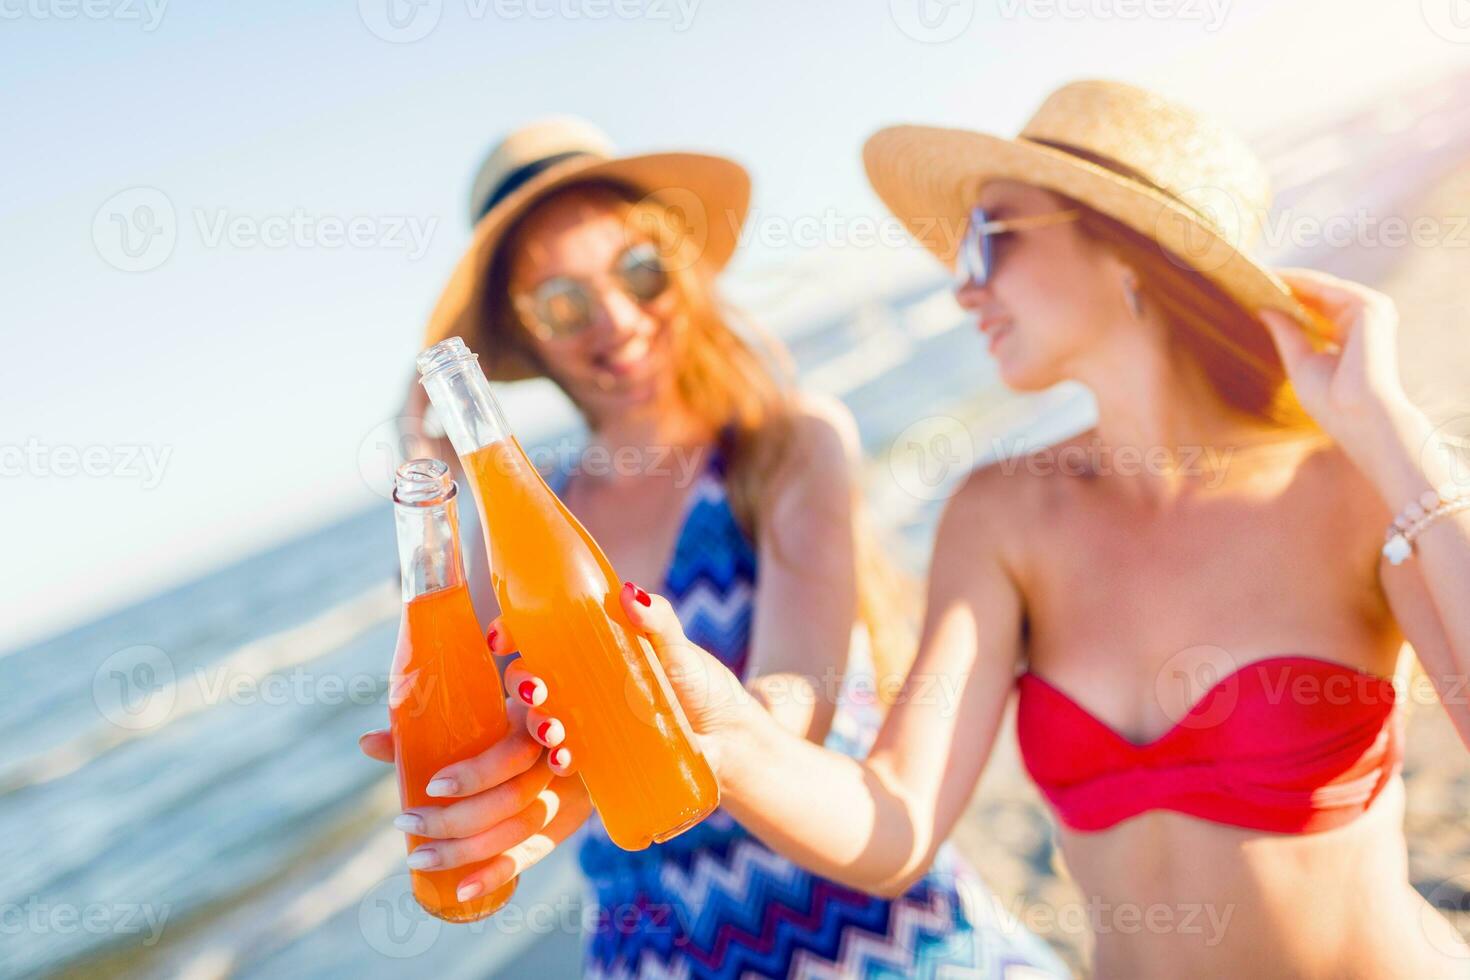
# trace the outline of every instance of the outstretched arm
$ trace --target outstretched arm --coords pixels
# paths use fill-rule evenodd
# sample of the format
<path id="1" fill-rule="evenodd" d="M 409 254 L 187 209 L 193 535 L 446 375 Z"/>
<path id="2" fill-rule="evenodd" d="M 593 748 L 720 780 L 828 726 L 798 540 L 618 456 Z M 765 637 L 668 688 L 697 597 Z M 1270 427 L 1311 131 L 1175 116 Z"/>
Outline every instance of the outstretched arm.
<path id="1" fill-rule="evenodd" d="M 949 504 L 938 531 L 918 656 L 866 762 L 860 762 L 791 738 L 754 712 L 744 713 L 741 726 L 724 735 L 720 749 L 725 804 L 744 825 L 779 853 L 822 875 L 877 894 L 898 895 L 923 874 L 964 809 L 990 755 L 1014 680 L 1020 653 L 1022 599 L 1004 566 L 990 491 L 1005 479 L 995 471 L 976 474 Z"/>
<path id="2" fill-rule="evenodd" d="M 1004 478 L 995 472 L 978 474 L 951 503 L 940 526 L 919 655 L 866 763 L 813 745 L 777 722 L 716 659 L 687 640 L 668 602 L 628 584 L 620 597 L 633 625 L 647 634 L 720 781 L 724 805 L 750 830 L 784 856 L 820 874 L 875 894 L 898 895 L 924 872 L 961 813 L 988 759 L 1013 681 L 1020 649 L 1022 600 L 1001 559 L 997 518 L 985 486 L 1001 489 Z M 533 737 L 553 745 L 565 736 L 562 723 L 556 720 L 556 693 L 532 678 L 537 707 L 525 719 Z M 571 771 L 577 761 L 553 750 L 549 759 L 559 772 Z"/>

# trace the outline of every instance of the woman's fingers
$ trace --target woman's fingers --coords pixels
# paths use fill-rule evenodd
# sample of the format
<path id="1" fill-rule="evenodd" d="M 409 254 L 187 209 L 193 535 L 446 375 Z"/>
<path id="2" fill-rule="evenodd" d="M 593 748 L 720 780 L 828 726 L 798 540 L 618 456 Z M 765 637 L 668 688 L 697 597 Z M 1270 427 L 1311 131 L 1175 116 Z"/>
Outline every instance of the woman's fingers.
<path id="1" fill-rule="evenodd" d="M 577 759 L 568 747 L 563 744 L 549 750 L 547 758 L 548 766 L 552 772 L 558 776 L 565 777 L 572 775 L 576 770 Z"/>
<path id="2" fill-rule="evenodd" d="M 566 733 L 564 725 L 560 720 L 538 709 L 530 708 L 526 714 L 526 726 L 528 731 L 539 743 L 548 748 L 554 748 L 564 742 Z"/>
<path id="3" fill-rule="evenodd" d="M 721 662 L 687 638 L 672 606 L 661 596 L 651 595 L 632 583 L 625 583 L 620 598 L 632 625 L 647 637 L 695 730 L 709 735 L 732 717 L 731 712 L 749 698 L 738 680 Z"/>
<path id="4" fill-rule="evenodd" d="M 509 696 L 525 706 L 540 706 L 546 701 L 548 694 L 547 685 L 540 679 L 531 673 L 518 658 L 507 666 L 504 676 L 504 683 Z"/>
<path id="5" fill-rule="evenodd" d="M 432 777 L 426 788 L 428 795 L 435 797 L 466 797 L 489 790 L 526 771 L 538 761 L 543 747 L 527 733 L 518 714 L 511 714 L 508 735 L 477 756 L 446 767 Z"/>
<path id="6" fill-rule="evenodd" d="M 418 870 L 434 870 L 457 867 L 487 859 L 502 853 L 543 829 L 553 819 L 559 808 L 559 800 L 554 792 L 544 791 L 531 800 L 529 804 L 507 818 L 469 836 L 439 840 L 420 846 L 409 854 L 408 867 Z"/>
<path id="7" fill-rule="evenodd" d="M 486 633 L 487 643 L 492 653 L 498 656 L 508 656 L 517 650 L 514 640 L 503 617 L 496 617 L 492 622 Z"/>
<path id="8" fill-rule="evenodd" d="M 369 731 L 360 736 L 358 742 L 360 750 L 368 757 L 379 761 L 392 764 L 395 760 L 395 755 L 391 732 L 386 729 Z"/>
<path id="9" fill-rule="evenodd" d="M 1261 310 L 1260 319 L 1267 327 L 1289 376 L 1295 378 L 1301 366 L 1315 351 L 1307 335 L 1296 320 L 1284 313 L 1274 310 Z"/>
<path id="10" fill-rule="evenodd" d="M 540 828 L 526 830 L 535 820 L 530 816 L 525 823 L 505 831 L 505 840 L 524 832 L 519 841 L 505 848 L 483 868 L 464 878 L 458 887 L 459 901 L 467 901 L 498 888 L 543 859 L 580 827 L 593 808 L 579 779 L 557 779 L 542 797 L 550 794 L 555 800 L 546 804 L 547 822 Z M 500 827 L 486 833 L 500 833 Z M 492 845 L 487 853 L 496 853 Z"/>
<path id="11" fill-rule="evenodd" d="M 1324 326 L 1340 331 L 1355 319 L 1357 310 L 1362 307 L 1371 291 L 1354 283 L 1315 270 L 1303 269 L 1280 269 L 1279 274 L 1299 300 L 1311 309 L 1321 314 L 1327 321 Z"/>
<path id="12" fill-rule="evenodd" d="M 631 582 L 625 582 L 620 593 L 620 600 L 633 625 L 646 636 L 662 660 L 666 658 L 664 654 L 681 650 L 689 644 L 682 627 L 670 604 L 661 596 L 651 594 Z"/>
<path id="13" fill-rule="evenodd" d="M 1324 339 L 1344 347 L 1357 327 L 1378 336 L 1390 336 L 1397 321 L 1396 307 L 1388 296 L 1363 284 L 1343 279 L 1313 270 L 1297 269 L 1279 270 L 1283 279 L 1302 302 L 1328 322 L 1322 325 L 1333 332 Z"/>
<path id="14" fill-rule="evenodd" d="M 405 832 L 419 836 L 442 839 L 473 837 L 498 824 L 514 817 L 531 805 L 552 781 L 553 775 L 546 767 L 533 765 L 524 772 L 491 789 L 440 807 L 418 807 L 407 810 L 394 820 L 394 826 Z"/>

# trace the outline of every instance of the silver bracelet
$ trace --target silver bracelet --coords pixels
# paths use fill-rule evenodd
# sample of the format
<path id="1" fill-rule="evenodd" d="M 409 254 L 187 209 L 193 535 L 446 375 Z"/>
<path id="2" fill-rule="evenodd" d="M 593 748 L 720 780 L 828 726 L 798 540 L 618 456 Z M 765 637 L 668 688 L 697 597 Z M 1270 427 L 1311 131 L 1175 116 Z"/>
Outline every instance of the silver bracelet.
<path id="1" fill-rule="evenodd" d="M 1455 494 L 1443 494 L 1438 491 L 1430 490 L 1424 492 L 1417 501 L 1410 503 L 1399 515 L 1388 529 L 1386 540 L 1381 553 L 1393 566 L 1400 565 L 1412 555 L 1414 540 L 1438 520 L 1470 509 L 1470 496 Z"/>

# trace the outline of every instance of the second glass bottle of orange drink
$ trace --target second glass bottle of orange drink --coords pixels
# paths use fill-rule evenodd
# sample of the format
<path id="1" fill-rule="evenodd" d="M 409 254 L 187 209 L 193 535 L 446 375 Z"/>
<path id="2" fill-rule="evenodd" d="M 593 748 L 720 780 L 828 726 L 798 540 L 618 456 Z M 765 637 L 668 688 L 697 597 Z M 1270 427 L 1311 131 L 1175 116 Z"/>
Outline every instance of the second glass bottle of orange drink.
<path id="1" fill-rule="evenodd" d="M 471 604 L 460 554 L 455 485 L 444 462 L 430 459 L 409 460 L 397 469 L 393 494 L 402 579 L 404 605 L 398 643 L 390 674 L 389 709 L 402 807 L 442 806 L 451 801 L 427 795 L 426 785 L 444 767 L 479 754 L 504 737 L 508 729 L 502 685 Z M 491 892 L 462 902 L 457 899 L 457 886 L 468 875 L 484 866 L 488 860 L 445 870 L 411 870 L 413 896 L 432 915 L 451 922 L 469 922 L 490 915 L 504 905 L 516 888 L 515 878 Z M 409 852 L 434 840 L 408 834 Z"/>
<path id="2" fill-rule="evenodd" d="M 699 822 L 719 805 L 718 785 L 659 663 L 646 640 L 631 627 L 620 604 L 621 581 L 595 541 L 546 484 L 508 428 L 476 357 L 459 338 L 451 338 L 419 354 L 418 365 L 428 396 L 463 465 L 480 510 L 494 587 L 503 615 L 529 669 L 546 680 L 551 694 L 547 710 L 567 723 L 566 744 L 611 840 L 624 849 L 637 850 L 670 838 Z"/>

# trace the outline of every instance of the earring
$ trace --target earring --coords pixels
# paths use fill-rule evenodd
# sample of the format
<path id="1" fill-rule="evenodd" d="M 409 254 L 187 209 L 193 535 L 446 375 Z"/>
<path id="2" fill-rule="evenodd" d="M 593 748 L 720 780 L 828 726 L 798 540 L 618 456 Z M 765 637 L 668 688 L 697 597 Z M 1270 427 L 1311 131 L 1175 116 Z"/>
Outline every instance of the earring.
<path id="1" fill-rule="evenodd" d="M 1142 300 L 1138 288 L 1136 279 L 1130 276 L 1125 282 L 1125 290 L 1127 294 L 1128 302 L 1131 311 L 1135 319 L 1142 317 Z"/>

